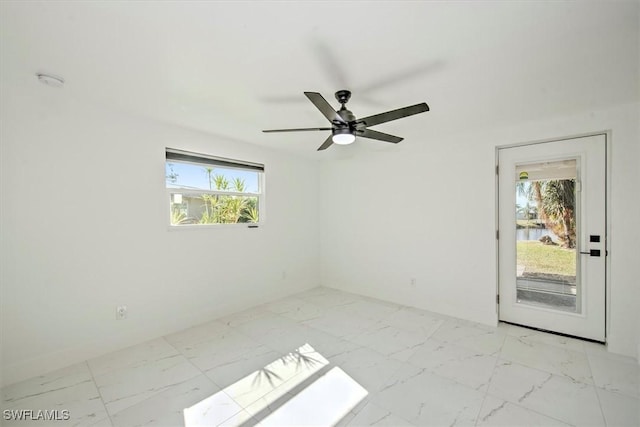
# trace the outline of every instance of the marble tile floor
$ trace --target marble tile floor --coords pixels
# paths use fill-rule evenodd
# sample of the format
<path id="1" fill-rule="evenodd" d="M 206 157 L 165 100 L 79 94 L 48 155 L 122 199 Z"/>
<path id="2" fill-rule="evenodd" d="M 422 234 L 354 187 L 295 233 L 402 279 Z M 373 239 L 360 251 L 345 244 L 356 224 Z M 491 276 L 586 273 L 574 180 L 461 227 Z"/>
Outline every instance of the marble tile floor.
<path id="1" fill-rule="evenodd" d="M 495 328 L 321 287 L 71 366 L 2 389 L 3 425 L 10 426 L 247 426 L 424 426 L 640 426 L 640 368 L 637 361 L 608 353 L 603 346 L 504 324 Z M 26 414 L 20 410 L 33 410 L 32 418 L 37 418 L 38 410 L 56 411 L 59 419 L 68 411 L 69 420 L 7 420 L 7 414 Z"/>

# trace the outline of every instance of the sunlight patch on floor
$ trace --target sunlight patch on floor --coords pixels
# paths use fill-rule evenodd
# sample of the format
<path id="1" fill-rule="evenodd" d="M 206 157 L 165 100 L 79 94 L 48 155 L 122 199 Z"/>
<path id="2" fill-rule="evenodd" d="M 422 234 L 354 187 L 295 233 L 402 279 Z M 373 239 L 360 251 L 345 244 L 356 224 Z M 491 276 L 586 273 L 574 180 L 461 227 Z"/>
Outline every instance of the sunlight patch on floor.
<path id="1" fill-rule="evenodd" d="M 236 425 L 250 420 L 251 416 L 256 416 L 261 425 L 331 425 L 336 423 L 352 409 L 368 394 L 366 390 L 339 368 L 335 367 L 315 380 L 301 391 L 294 394 L 292 391 L 328 365 L 330 363 L 308 343 L 239 380 L 220 391 L 183 410 L 185 427 L 192 427 L 206 425 L 216 425 L 233 417 Z"/>
<path id="2" fill-rule="evenodd" d="M 336 424 L 367 396 L 368 392 L 340 368 L 335 367 L 292 398 L 260 422 L 260 426 L 331 426 Z"/>

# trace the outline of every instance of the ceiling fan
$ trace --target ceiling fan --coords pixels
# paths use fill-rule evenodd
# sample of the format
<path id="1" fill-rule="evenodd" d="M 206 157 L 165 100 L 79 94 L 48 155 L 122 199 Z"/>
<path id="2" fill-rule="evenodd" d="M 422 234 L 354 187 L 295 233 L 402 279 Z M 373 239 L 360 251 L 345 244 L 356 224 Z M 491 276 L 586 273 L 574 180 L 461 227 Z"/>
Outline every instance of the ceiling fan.
<path id="1" fill-rule="evenodd" d="M 318 149 L 318 151 L 325 150 L 334 143 L 341 145 L 351 144 L 355 141 L 356 136 L 393 143 L 399 143 L 403 138 L 372 130 L 367 128 L 372 126 L 424 112 L 429 111 L 427 103 L 422 103 L 358 119 L 354 115 L 345 105 L 351 97 L 351 92 L 347 90 L 339 90 L 334 95 L 342 107 L 336 112 L 320 93 L 312 92 L 304 92 L 305 95 L 331 123 L 331 127 L 286 129 L 278 129 L 262 130 L 266 133 L 280 132 L 315 131 L 331 131 L 331 134 Z"/>

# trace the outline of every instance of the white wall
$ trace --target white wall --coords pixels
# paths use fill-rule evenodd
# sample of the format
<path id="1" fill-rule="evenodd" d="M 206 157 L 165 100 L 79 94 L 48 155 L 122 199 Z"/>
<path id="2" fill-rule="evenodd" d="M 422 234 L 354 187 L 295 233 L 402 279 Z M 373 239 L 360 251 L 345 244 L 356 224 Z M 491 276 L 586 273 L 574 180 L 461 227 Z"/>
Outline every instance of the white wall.
<path id="1" fill-rule="evenodd" d="M 315 162 L 158 123 L 68 99 L 68 93 L 39 85 L 33 92 L 2 93 L 2 134 L 1 289 L 2 383 L 7 384 L 270 300 L 319 285 L 319 247 L 317 206 L 318 172 Z M 169 231 L 164 183 L 164 151 L 167 146 L 266 164 L 267 223 L 259 229 L 209 229 Z M 122 303 L 129 307 L 129 319 L 116 322 L 114 308 Z"/>
<path id="2" fill-rule="evenodd" d="M 429 120 L 425 118 L 426 135 L 407 139 L 392 150 L 360 150 L 357 156 L 324 162 L 321 166 L 321 219 L 322 281 L 324 285 L 488 324 L 497 323 L 495 297 L 496 288 L 495 193 L 495 150 L 497 146 L 608 130 L 612 132 L 610 235 L 610 272 L 608 318 L 609 351 L 635 356 L 639 345 L 640 321 L 640 290 L 637 277 L 640 208 L 639 137 L 638 123 L 640 106 L 633 104 L 534 123 L 526 123 L 498 129 L 479 129 L 442 136 L 434 131 L 429 134 Z M 410 278 L 418 279 L 415 288 L 410 285 Z"/>
<path id="3" fill-rule="evenodd" d="M 329 159 L 318 168 L 315 162 L 150 121 L 68 99 L 48 87 L 19 94 L 3 92 L 1 134 L 1 296 L 2 382 L 6 384 L 321 284 L 490 324 L 497 322 L 494 299 L 496 284 L 494 163 L 496 146 L 605 130 L 612 130 L 611 258 L 609 312 L 609 350 L 633 356 L 640 345 L 639 290 L 636 279 L 640 180 L 638 172 L 640 152 L 637 104 L 499 129 L 485 129 L 443 136 L 434 131 L 419 138 L 407 134 L 404 143 L 377 151 L 355 147 L 354 156 Z M 168 146 L 267 164 L 267 224 L 259 229 L 168 231 L 164 187 L 164 148 Z M 115 321 L 115 307 L 120 304 L 129 305 L 129 320 Z M 414 289 L 408 282 L 413 276 L 418 280 Z M 141 215 L 140 202 L 148 208 Z"/>

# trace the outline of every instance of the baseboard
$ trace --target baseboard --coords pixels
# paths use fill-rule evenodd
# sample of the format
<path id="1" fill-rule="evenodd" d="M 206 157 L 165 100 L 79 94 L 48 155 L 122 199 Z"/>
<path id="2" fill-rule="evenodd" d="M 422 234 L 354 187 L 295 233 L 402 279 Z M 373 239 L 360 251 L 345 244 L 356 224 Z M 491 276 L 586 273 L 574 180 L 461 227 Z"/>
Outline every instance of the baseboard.
<path id="1" fill-rule="evenodd" d="M 367 289 L 336 286 L 323 284 L 321 286 L 370 298 L 388 302 L 425 311 L 462 320 L 478 323 L 486 326 L 495 327 L 498 325 L 498 318 L 497 313 L 491 312 L 487 314 L 483 313 L 469 313 L 471 312 L 462 313 L 454 306 L 442 304 L 439 308 L 416 303 L 416 299 L 411 300 L 409 296 L 400 297 L 382 292 L 377 292 Z"/>
<path id="2" fill-rule="evenodd" d="M 263 296 L 257 300 L 249 303 L 232 305 L 216 310 L 206 309 L 177 318 L 173 317 L 153 322 L 152 326 L 147 326 L 134 330 L 130 329 L 120 334 L 113 334 L 73 347 L 50 353 L 39 355 L 35 357 L 7 365 L 3 365 L 0 375 L 0 387 L 6 386 L 76 364 L 90 359 L 164 336 L 259 305 L 280 299 L 316 287 L 317 286 L 304 286 L 293 289 L 283 290 L 267 296 Z"/>

